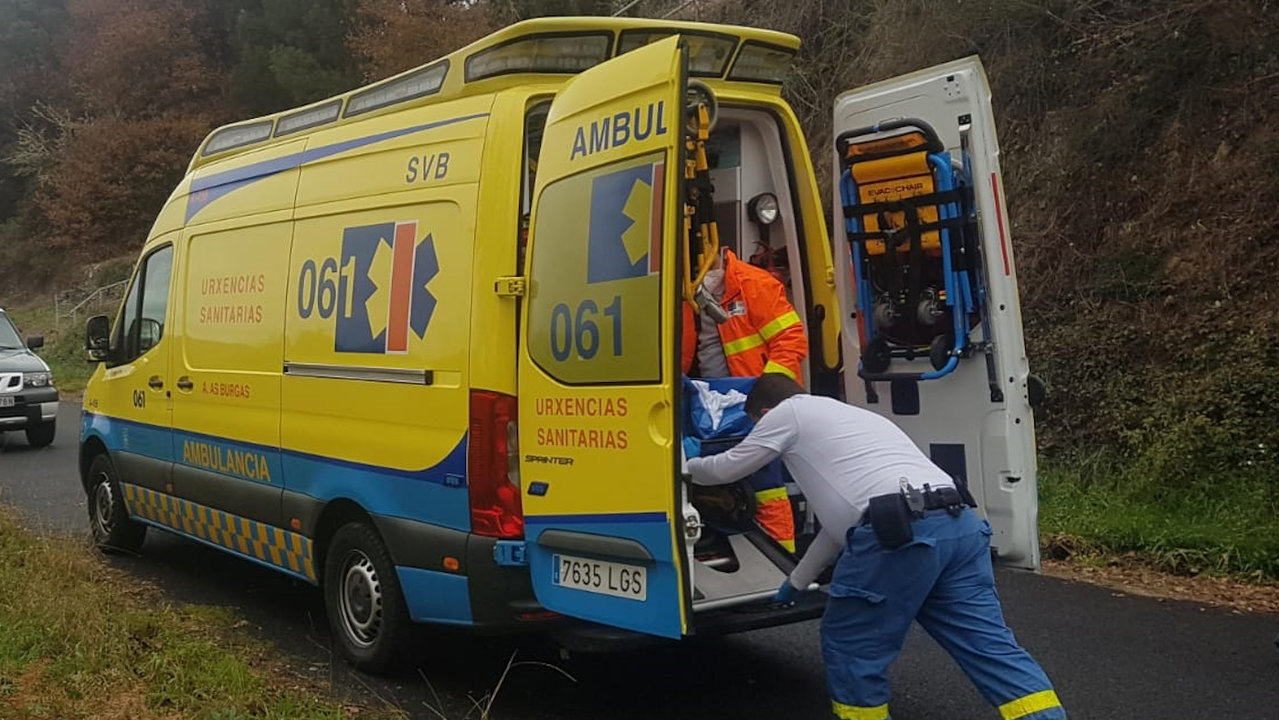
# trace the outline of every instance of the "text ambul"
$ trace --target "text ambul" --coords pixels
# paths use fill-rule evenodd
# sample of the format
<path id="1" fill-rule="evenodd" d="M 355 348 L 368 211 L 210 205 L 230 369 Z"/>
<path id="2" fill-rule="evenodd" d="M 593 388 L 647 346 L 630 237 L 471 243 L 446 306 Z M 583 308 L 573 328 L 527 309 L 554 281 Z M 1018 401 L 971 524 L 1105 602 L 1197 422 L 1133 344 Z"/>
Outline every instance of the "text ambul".
<path id="1" fill-rule="evenodd" d="M 571 153 L 570 160 L 619 147 L 633 141 L 643 141 L 654 135 L 665 135 L 668 131 L 663 100 L 626 112 L 622 112 L 611 115 L 577 128 Z"/>

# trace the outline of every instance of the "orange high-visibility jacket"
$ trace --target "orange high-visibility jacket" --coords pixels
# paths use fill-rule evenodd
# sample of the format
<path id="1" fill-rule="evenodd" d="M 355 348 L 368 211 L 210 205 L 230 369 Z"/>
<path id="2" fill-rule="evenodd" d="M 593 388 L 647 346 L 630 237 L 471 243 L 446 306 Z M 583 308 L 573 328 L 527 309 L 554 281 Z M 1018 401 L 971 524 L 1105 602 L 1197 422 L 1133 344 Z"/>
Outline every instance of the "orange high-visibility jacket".
<path id="1" fill-rule="evenodd" d="M 736 377 L 757 377 L 766 372 L 781 372 L 795 379 L 799 378 L 802 361 L 808 351 L 806 336 L 798 314 L 786 297 L 784 285 L 767 271 L 739 260 L 731 251 L 726 251 L 724 261 L 725 287 L 721 305 L 729 316 L 728 321 L 718 327 L 730 374 Z M 767 482 L 752 476 L 751 485 L 756 497 L 756 520 L 763 529 L 789 551 L 795 552 L 795 526 L 787 490 L 778 478 Z M 682 344 L 682 369 L 687 374 L 690 370 L 696 353 L 697 327 L 692 306 L 685 302 Z M 714 322 L 707 317 L 701 322 Z"/>
<path id="2" fill-rule="evenodd" d="M 740 260 L 730 251 L 726 251 L 724 261 L 725 287 L 721 305 L 729 316 L 728 321 L 718 327 L 730 373 L 736 377 L 757 377 L 767 372 L 780 372 L 798 380 L 801 370 L 801 363 L 808 353 L 806 336 L 799 316 L 787 298 L 784 286 L 768 272 Z M 685 302 L 682 344 L 682 366 L 685 373 L 689 372 L 696 354 L 697 330 L 693 307 Z M 713 322 L 705 317 L 702 322 Z"/>

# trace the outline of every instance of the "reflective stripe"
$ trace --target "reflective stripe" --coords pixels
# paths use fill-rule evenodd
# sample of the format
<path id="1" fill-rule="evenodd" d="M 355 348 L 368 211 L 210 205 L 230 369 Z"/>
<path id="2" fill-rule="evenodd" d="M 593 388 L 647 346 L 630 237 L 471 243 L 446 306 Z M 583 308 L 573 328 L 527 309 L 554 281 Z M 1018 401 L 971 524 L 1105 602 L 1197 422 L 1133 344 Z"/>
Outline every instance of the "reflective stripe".
<path id="1" fill-rule="evenodd" d="M 833 710 L 836 717 L 842 720 L 889 720 L 888 704 L 884 704 L 876 707 L 861 707 L 842 704 L 837 701 L 832 701 Z"/>
<path id="2" fill-rule="evenodd" d="M 131 514 L 198 538 L 297 574 L 302 574 L 312 581 L 316 579 L 310 557 L 312 540 L 296 533 L 214 509 L 162 493 L 134 486 L 126 483 L 122 487 L 127 507 Z"/>
<path id="3" fill-rule="evenodd" d="M 794 309 L 779 316 L 761 327 L 758 332 L 766 341 L 772 339 L 775 335 L 792 326 L 800 324 L 800 319 Z"/>
<path id="4" fill-rule="evenodd" d="M 757 502 L 761 503 L 778 500 L 788 500 L 789 496 L 786 487 L 778 487 L 757 491 L 755 495 Z"/>
<path id="5" fill-rule="evenodd" d="M 725 355 L 728 356 L 735 355 L 765 344 L 765 340 L 757 334 L 753 334 L 723 344 Z"/>
<path id="6" fill-rule="evenodd" d="M 778 373 L 786 375 L 793 380 L 796 379 L 795 373 L 785 366 L 770 360 L 769 359 L 764 368 L 763 373 Z"/>
<path id="7" fill-rule="evenodd" d="M 1015 720 L 1039 712 L 1053 708 L 1060 707 L 1060 702 L 1054 690 L 1047 690 L 1034 693 L 1001 705 L 999 709 L 1004 720 Z"/>

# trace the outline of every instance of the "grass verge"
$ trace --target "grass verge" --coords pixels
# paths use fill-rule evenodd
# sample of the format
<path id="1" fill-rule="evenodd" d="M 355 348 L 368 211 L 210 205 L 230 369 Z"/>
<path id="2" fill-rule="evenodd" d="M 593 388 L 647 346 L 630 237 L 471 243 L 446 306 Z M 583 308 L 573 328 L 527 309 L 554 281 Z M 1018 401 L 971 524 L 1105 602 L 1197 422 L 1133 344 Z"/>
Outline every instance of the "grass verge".
<path id="1" fill-rule="evenodd" d="M 1263 487 L 1237 484 L 1226 478 L 1209 489 L 1158 493 L 1151 488 L 1158 484 L 1115 461 L 1092 462 L 1078 460 L 1045 462 L 1040 469 L 1040 530 L 1046 557 L 1071 559 L 1087 563 L 1107 563 L 1119 556 L 1140 561 L 1160 570 L 1186 575 L 1219 574 L 1243 577 L 1257 581 L 1279 581 L 1279 509 L 1273 496 Z"/>
<path id="2" fill-rule="evenodd" d="M 351 716 L 351 707 L 342 705 L 270 662 L 267 646 L 235 629 L 236 618 L 227 610 L 169 603 L 155 589 L 143 586 L 103 562 L 94 550 L 69 540 L 38 537 L 22 529 L 7 512 L 0 510 L 0 613 L 0 717 L 67 720 L 145 720 L 180 717 L 214 720 L 269 719 L 336 719 Z M 359 717 L 381 719 L 401 716 L 391 711 L 362 710 Z"/>

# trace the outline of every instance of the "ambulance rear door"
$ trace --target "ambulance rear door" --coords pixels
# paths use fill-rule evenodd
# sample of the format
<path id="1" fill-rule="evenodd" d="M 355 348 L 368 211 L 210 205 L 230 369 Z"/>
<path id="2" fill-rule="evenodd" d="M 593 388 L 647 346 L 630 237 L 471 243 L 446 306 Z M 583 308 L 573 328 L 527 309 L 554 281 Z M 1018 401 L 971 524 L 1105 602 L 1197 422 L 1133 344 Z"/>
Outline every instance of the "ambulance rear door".
<path id="1" fill-rule="evenodd" d="M 943 469 L 970 488 L 993 529 L 991 542 L 999 561 L 1019 568 L 1039 569 L 1035 443 L 1029 385 L 1036 382 L 1029 374 L 989 86 L 980 59 L 970 57 L 845 93 L 837 98 L 834 106 L 835 168 L 833 229 L 845 360 L 844 380 L 848 401 L 892 418 Z M 891 170 L 873 179 L 864 164 L 852 174 L 849 145 L 859 145 L 860 159 L 898 151 L 914 142 L 931 145 L 929 164 L 938 183 L 931 192 L 947 192 L 939 173 L 948 172 L 953 194 L 935 197 L 963 202 L 962 218 L 950 217 L 951 242 L 969 244 L 929 267 L 927 257 L 941 258 L 940 249 L 924 246 L 916 256 L 906 244 L 884 253 L 886 238 L 868 233 L 904 227 L 910 210 L 890 205 L 911 192 L 905 160 L 895 181 Z M 886 367 L 868 371 L 862 352 L 870 337 L 899 334 Z M 939 348 L 930 348 L 925 322 L 952 322 L 954 305 L 962 296 L 970 309 L 966 320 L 954 320 L 948 342 L 943 330 Z M 920 211 L 912 221 L 946 225 L 947 212 Z M 946 291 L 938 273 L 949 271 L 959 280 Z M 918 259 L 922 270 L 912 275 L 909 265 Z M 859 212 L 857 203 L 871 203 L 869 211 Z M 958 272 L 967 262 L 972 271 Z M 910 347 L 912 333 L 919 345 Z"/>
<path id="2" fill-rule="evenodd" d="M 519 378 L 519 460 L 529 565 L 536 597 L 543 606 L 561 614 L 655 635 L 678 638 L 688 630 L 687 582 L 675 452 L 677 367 L 674 343 L 678 305 L 675 271 L 682 106 L 685 58 L 676 36 L 640 48 L 581 73 L 563 87 L 550 108 L 537 166 L 521 334 Z"/>

